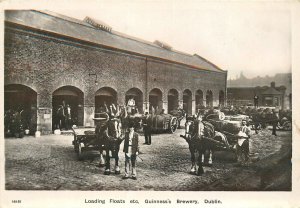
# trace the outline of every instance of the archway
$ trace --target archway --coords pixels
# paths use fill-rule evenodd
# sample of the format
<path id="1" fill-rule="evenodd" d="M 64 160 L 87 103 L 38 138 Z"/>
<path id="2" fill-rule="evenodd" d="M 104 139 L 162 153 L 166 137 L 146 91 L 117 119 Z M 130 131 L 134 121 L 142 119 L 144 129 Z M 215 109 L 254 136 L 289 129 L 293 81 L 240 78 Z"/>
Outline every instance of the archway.
<path id="1" fill-rule="evenodd" d="M 135 103 L 138 109 L 138 112 L 142 113 L 143 111 L 143 94 L 141 90 L 137 88 L 132 88 L 128 90 L 125 95 L 125 103 L 127 104 L 129 99 L 132 98 L 135 100 Z"/>
<path id="2" fill-rule="evenodd" d="M 178 91 L 175 89 L 171 89 L 170 91 L 169 89 L 168 96 L 168 113 L 169 113 L 174 110 L 178 108 Z"/>
<path id="3" fill-rule="evenodd" d="M 213 107 L 213 94 L 211 90 L 207 90 L 206 95 L 206 106 L 209 107 Z"/>
<path id="4" fill-rule="evenodd" d="M 223 90 L 220 90 L 219 93 L 219 105 L 220 107 L 224 107 L 225 103 L 225 94 Z"/>
<path id="5" fill-rule="evenodd" d="M 152 113 L 152 106 L 155 109 L 156 113 L 160 113 L 162 109 L 162 91 L 159 89 L 155 88 L 151 90 L 149 94 L 149 109 Z"/>
<path id="6" fill-rule="evenodd" d="M 185 91 L 184 89 L 183 96 L 183 108 L 185 112 L 189 115 L 192 115 L 192 92 L 190 90 L 186 89 Z"/>
<path id="7" fill-rule="evenodd" d="M 101 108 L 105 107 L 104 106 L 104 104 L 106 104 L 108 108 L 111 104 L 117 104 L 117 93 L 113 88 L 107 87 L 102 87 L 104 88 L 100 88 L 95 94 L 95 113 L 97 113 L 101 112 Z"/>
<path id="8" fill-rule="evenodd" d="M 195 97 L 196 103 L 196 113 L 198 110 L 199 109 L 203 108 L 203 91 L 201 90 L 197 90 L 196 93 Z"/>
<path id="9" fill-rule="evenodd" d="M 53 113 L 52 120 L 52 126 L 53 130 L 59 128 L 59 108 L 62 107 L 63 109 L 64 114 L 66 114 L 67 108 L 67 106 L 69 106 L 71 110 L 71 125 L 83 126 L 84 114 L 84 110 L 83 106 L 84 100 L 84 94 L 81 90 L 76 87 L 72 86 L 64 86 L 55 90 L 52 94 L 52 109 Z M 66 125 L 64 121 L 62 121 L 62 128 L 66 128 Z"/>
<path id="10" fill-rule="evenodd" d="M 19 112 L 21 116 L 22 120 L 22 123 L 25 129 L 29 129 L 30 130 L 30 134 L 34 134 L 36 130 L 37 124 L 37 93 L 32 89 L 31 88 L 24 85 L 18 84 L 9 84 L 11 85 L 6 85 L 4 88 L 4 100 L 5 120 L 4 118 L 5 127 L 7 127 L 11 121 L 11 119 L 9 119 L 10 115 L 15 112 Z"/>

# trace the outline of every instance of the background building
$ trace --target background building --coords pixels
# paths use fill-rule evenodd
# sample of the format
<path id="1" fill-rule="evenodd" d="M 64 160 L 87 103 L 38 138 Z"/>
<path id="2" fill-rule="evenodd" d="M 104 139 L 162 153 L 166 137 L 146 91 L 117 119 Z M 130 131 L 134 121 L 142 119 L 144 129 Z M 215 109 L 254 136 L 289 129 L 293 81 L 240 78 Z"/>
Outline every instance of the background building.
<path id="1" fill-rule="evenodd" d="M 233 79 L 228 79 L 228 104 L 237 105 L 246 105 L 250 103 L 253 104 L 254 101 L 253 98 L 255 94 L 258 94 L 260 98 L 259 101 L 259 105 L 264 106 L 279 106 L 285 109 L 292 109 L 292 73 L 280 73 L 273 75 L 275 76 L 255 77 L 250 79 L 244 76 L 242 71 L 239 78 Z"/>
<path id="2" fill-rule="evenodd" d="M 148 42 L 113 31 L 111 27 L 102 22 L 87 18 L 83 21 L 67 17 L 50 12 L 21 10 L 21 11 L 5 11 L 5 67 L 4 71 L 5 79 L 5 110 L 12 109 L 23 109 L 27 117 L 28 123 L 44 133 L 51 133 L 57 120 L 57 114 L 60 104 L 70 104 L 73 123 L 80 126 L 93 126 L 93 119 L 94 115 L 104 103 L 124 105 L 133 96 L 140 112 L 153 107 L 166 112 L 181 106 L 190 114 L 196 113 L 196 106 L 213 106 L 224 105 L 226 101 L 226 88 L 227 72 L 222 70 L 210 62 L 196 54 L 192 55 L 177 51 L 170 46 L 160 41 Z"/>
<path id="3" fill-rule="evenodd" d="M 228 92 L 227 96 L 228 100 L 228 105 L 238 106 L 243 105 L 254 105 L 254 96 L 257 95 L 259 99 L 258 100 L 258 104 L 259 106 L 278 107 L 282 109 L 291 109 L 291 106 L 288 106 L 291 104 L 291 100 L 289 100 L 287 104 L 285 99 L 286 95 L 286 87 L 284 86 L 277 87 L 275 86 L 275 82 L 272 82 L 270 86 L 266 86 L 260 87 L 261 86 L 253 87 L 228 87 Z M 291 99 L 291 95 L 290 97 L 289 99 Z"/>

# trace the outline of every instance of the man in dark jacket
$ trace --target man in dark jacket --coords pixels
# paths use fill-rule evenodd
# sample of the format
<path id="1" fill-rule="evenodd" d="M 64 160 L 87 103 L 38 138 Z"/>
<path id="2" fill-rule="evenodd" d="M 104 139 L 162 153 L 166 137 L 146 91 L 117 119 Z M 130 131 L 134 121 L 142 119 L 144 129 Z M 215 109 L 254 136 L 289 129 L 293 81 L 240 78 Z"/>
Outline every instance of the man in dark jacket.
<path id="1" fill-rule="evenodd" d="M 145 114 L 145 117 L 142 122 L 143 122 L 143 128 L 145 139 L 145 144 L 150 145 L 151 145 L 151 128 L 152 128 L 150 115 L 149 114 L 147 111 Z"/>
<path id="2" fill-rule="evenodd" d="M 123 179 L 128 179 L 130 174 L 130 170 L 132 173 L 132 179 L 137 180 L 136 167 L 136 158 L 139 152 L 139 139 L 138 135 L 134 130 L 134 123 L 133 121 L 129 121 L 128 128 L 129 126 L 129 132 L 126 132 L 125 136 L 124 147 L 123 151 L 125 154 L 125 177 L 124 175 Z"/>

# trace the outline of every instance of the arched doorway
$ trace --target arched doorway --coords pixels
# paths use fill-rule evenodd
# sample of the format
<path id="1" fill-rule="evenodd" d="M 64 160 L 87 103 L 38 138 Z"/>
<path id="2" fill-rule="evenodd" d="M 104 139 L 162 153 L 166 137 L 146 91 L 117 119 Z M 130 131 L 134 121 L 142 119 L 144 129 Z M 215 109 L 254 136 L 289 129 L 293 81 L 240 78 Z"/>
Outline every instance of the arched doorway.
<path id="1" fill-rule="evenodd" d="M 196 113 L 198 110 L 199 109 L 203 108 L 203 91 L 201 90 L 197 90 L 196 93 L 195 97 L 196 103 Z"/>
<path id="2" fill-rule="evenodd" d="M 186 89 L 185 91 L 184 89 L 183 96 L 183 108 L 185 112 L 189 115 L 192 115 L 192 92 L 190 90 Z"/>
<path id="3" fill-rule="evenodd" d="M 175 89 L 171 89 L 170 91 L 169 89 L 168 96 L 168 113 L 169 113 L 174 110 L 178 108 L 178 91 Z"/>
<path id="4" fill-rule="evenodd" d="M 125 95 L 125 102 L 127 106 L 127 104 L 129 99 L 133 98 L 135 101 L 135 103 L 138 109 L 138 112 L 142 113 L 143 111 L 143 94 L 141 90 L 137 88 L 132 88 L 128 90 Z"/>
<path id="5" fill-rule="evenodd" d="M 207 90 L 206 95 L 206 106 L 209 107 L 213 107 L 213 94 L 211 90 Z"/>
<path id="6" fill-rule="evenodd" d="M 225 94 L 223 90 L 220 90 L 219 93 L 219 105 L 220 107 L 224 107 L 225 103 Z"/>
<path id="7" fill-rule="evenodd" d="M 9 84 L 11 85 L 6 85 L 4 88 L 4 103 L 5 117 L 4 121 L 5 127 L 7 127 L 11 121 L 9 118 L 11 114 L 17 112 L 21 114 L 22 123 L 25 129 L 29 129 L 30 130 L 30 134 L 34 134 L 36 130 L 37 126 L 37 93 L 32 89 L 31 88 L 24 85 L 18 84 Z"/>
<path id="8" fill-rule="evenodd" d="M 108 108 L 111 104 L 117 104 L 117 93 L 113 88 L 107 87 L 102 87 L 104 88 L 100 88 L 95 94 L 95 113 L 97 113 L 101 112 L 101 108 L 105 106 L 103 105 L 106 104 Z"/>
<path id="9" fill-rule="evenodd" d="M 53 130 L 58 129 L 59 127 L 59 108 L 62 107 L 64 111 L 65 115 L 67 110 L 67 106 L 69 106 L 71 111 L 71 121 L 70 125 L 72 125 L 83 126 L 84 114 L 84 109 L 83 105 L 84 101 L 84 95 L 82 91 L 76 87 L 72 86 L 64 86 L 55 90 L 52 94 L 52 109 L 53 113 L 52 120 L 52 126 Z M 62 128 L 64 129 L 66 128 L 66 124 L 63 120 L 62 123 Z"/>
<path id="10" fill-rule="evenodd" d="M 152 112 L 152 106 L 155 109 L 156 113 L 160 113 L 162 109 L 162 91 L 156 88 L 155 88 L 151 90 L 149 94 L 149 111 Z"/>

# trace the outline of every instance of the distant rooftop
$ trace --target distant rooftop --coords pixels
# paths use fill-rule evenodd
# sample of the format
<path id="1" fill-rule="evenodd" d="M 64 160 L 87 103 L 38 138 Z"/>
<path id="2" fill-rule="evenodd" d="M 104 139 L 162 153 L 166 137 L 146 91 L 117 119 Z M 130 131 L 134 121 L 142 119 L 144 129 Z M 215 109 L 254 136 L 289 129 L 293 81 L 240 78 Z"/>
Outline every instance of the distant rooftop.
<path id="1" fill-rule="evenodd" d="M 168 44 L 161 41 L 156 41 L 154 43 L 130 36 L 113 30 L 113 28 L 107 24 L 99 20 L 96 20 L 91 17 L 86 17 L 83 21 L 49 11 L 23 10 L 5 10 L 5 21 L 16 24 L 36 29 L 46 32 L 74 38 L 108 47 L 139 54 L 171 61 L 199 69 L 220 72 L 226 72 L 204 58 L 196 54 L 193 55 L 175 50 Z"/>

